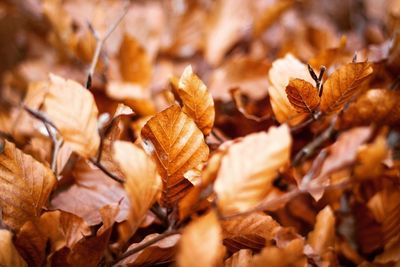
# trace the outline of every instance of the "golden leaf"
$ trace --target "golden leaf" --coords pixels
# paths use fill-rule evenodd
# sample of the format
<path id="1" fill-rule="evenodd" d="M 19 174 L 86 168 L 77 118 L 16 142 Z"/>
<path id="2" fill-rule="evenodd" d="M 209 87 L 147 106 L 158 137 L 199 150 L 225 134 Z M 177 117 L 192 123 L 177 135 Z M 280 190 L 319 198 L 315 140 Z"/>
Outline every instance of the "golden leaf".
<path id="1" fill-rule="evenodd" d="M 12 238 L 12 233 L 9 231 L 4 229 L 0 229 L 0 266 L 9 267 L 24 267 L 28 266 L 27 264 L 24 260 L 20 255 L 17 250 L 14 246 Z"/>
<path id="2" fill-rule="evenodd" d="M 222 244 L 222 240 L 221 229 L 215 212 L 212 211 L 207 214 L 191 222 L 184 230 L 179 244 L 179 248 L 177 256 L 177 262 L 179 267 L 190 267 L 217 266 L 222 264 L 222 260 L 225 250 Z"/>
<path id="3" fill-rule="evenodd" d="M 313 84 L 313 81 L 309 73 L 306 65 L 301 62 L 291 54 L 287 54 L 284 58 L 279 59 L 273 62 L 272 67 L 269 72 L 269 77 L 271 85 L 268 89 L 270 97 L 271 105 L 277 120 L 281 123 L 287 122 L 291 125 L 295 125 L 301 122 L 305 118 L 306 114 L 299 114 L 291 104 L 286 94 L 285 90 L 291 78 L 297 78 L 302 79 Z"/>
<path id="4" fill-rule="evenodd" d="M 334 249 L 335 241 L 335 218 L 332 209 L 328 206 L 327 206 L 318 213 L 316 220 L 315 226 L 313 231 L 309 233 L 308 238 L 308 242 L 316 253 L 322 257 L 325 253 L 330 251 Z"/>
<path id="5" fill-rule="evenodd" d="M 54 75 L 50 75 L 51 82 L 49 91 L 44 100 L 44 109 L 49 118 L 58 128 L 65 142 L 75 151 L 84 157 L 94 156 L 97 152 L 100 140 L 97 127 L 97 120 L 98 110 L 93 96 L 89 91 L 73 80 L 65 80 L 61 77 Z"/>
<path id="6" fill-rule="evenodd" d="M 286 88 L 287 97 L 289 101 L 297 112 L 302 113 L 313 113 L 317 109 L 319 105 L 320 99 L 318 95 L 318 90 L 310 83 L 301 79 L 294 79 L 289 82 Z"/>
<path id="7" fill-rule="evenodd" d="M 227 153 L 222 160 L 221 167 L 219 171 L 217 179 L 214 185 L 214 189 L 218 196 L 218 206 L 223 213 L 242 212 L 252 208 L 265 198 L 272 188 L 273 179 L 277 176 L 279 168 L 287 164 L 289 160 L 291 144 L 292 142 L 289 129 L 287 125 L 283 125 L 278 128 L 271 127 L 268 133 L 263 132 L 251 134 L 245 137 L 239 142 L 230 146 Z"/>
<path id="8" fill-rule="evenodd" d="M 130 200 L 130 207 L 128 218 L 130 229 L 129 229 L 133 234 L 143 220 L 147 212 L 155 201 L 157 195 L 160 191 L 161 187 L 161 180 L 157 172 L 155 163 L 151 159 L 144 151 L 132 143 L 121 141 L 115 141 L 113 145 L 113 159 L 117 162 L 125 176 L 126 180 L 124 187 Z"/>
<path id="9" fill-rule="evenodd" d="M 20 150 L 16 148 L 14 144 L 5 140 L 4 147 L 0 154 L 0 207 L 2 211 L 4 222 L 14 230 L 18 230 L 26 221 L 34 221 L 40 216 L 42 209 L 46 204 L 49 196 L 56 180 L 51 170 Z"/>
<path id="10" fill-rule="evenodd" d="M 229 258 L 225 260 L 224 266 L 227 267 L 248 267 L 253 257 L 252 251 L 248 249 L 241 249 L 235 253 Z"/>
<path id="11" fill-rule="evenodd" d="M 197 127 L 194 121 L 188 116 L 177 106 L 174 105 L 157 114 L 147 122 L 141 131 L 142 144 L 147 153 L 156 161 L 158 170 L 161 176 L 163 183 L 162 199 L 161 200 L 164 206 L 170 207 L 178 200 L 185 195 L 186 190 L 191 187 L 191 183 L 182 175 L 208 158 L 209 149 L 204 140 L 203 134 Z"/>
<path id="12" fill-rule="evenodd" d="M 367 80 L 371 75 L 373 71 L 371 64 L 366 62 L 361 63 L 349 63 L 340 67 L 331 75 L 329 77 L 323 86 L 323 92 L 321 98 L 321 103 L 320 107 L 323 112 L 331 113 L 340 110 L 349 99 L 353 96 L 358 93 L 359 89 L 363 82 Z"/>
<path id="13" fill-rule="evenodd" d="M 215 115 L 214 102 L 211 95 L 208 91 L 206 86 L 200 79 L 197 75 L 193 73 L 191 66 L 186 67 L 180 79 L 178 84 L 177 93 L 183 104 L 182 111 L 188 115 L 193 118 L 200 130 L 207 136 L 211 131 L 214 123 Z"/>

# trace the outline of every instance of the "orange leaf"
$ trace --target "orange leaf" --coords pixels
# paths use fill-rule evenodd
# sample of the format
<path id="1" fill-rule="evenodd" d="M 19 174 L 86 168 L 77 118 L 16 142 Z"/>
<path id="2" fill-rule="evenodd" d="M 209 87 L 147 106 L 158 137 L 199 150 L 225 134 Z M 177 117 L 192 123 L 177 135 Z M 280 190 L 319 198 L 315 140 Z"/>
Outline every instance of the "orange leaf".
<path id="1" fill-rule="evenodd" d="M 177 93 L 183 104 L 182 111 L 188 115 L 193 118 L 197 125 L 204 134 L 207 135 L 211 132 L 214 123 L 215 115 L 214 102 L 204 83 L 201 81 L 197 75 L 193 73 L 191 66 L 186 67 L 180 79 L 178 84 Z"/>
<path id="2" fill-rule="evenodd" d="M 126 178 L 124 186 L 130 201 L 130 208 L 128 217 L 128 221 L 130 228 L 130 232 L 134 233 L 145 217 L 146 213 L 155 201 L 157 195 L 160 191 L 161 187 L 161 180 L 157 172 L 155 163 L 151 159 L 143 150 L 131 143 L 120 141 L 116 141 L 113 145 L 113 158 L 119 165 Z"/>
<path id="3" fill-rule="evenodd" d="M 188 116 L 177 106 L 174 105 L 157 114 L 147 122 L 141 131 L 142 144 L 144 148 L 153 158 L 157 162 L 157 167 L 163 181 L 162 202 L 163 206 L 171 207 L 179 199 L 185 195 L 187 189 L 191 187 L 191 183 L 182 175 L 208 158 L 209 150 L 204 140 L 203 134 L 197 127 L 194 121 Z"/>
<path id="4" fill-rule="evenodd" d="M 16 148 L 14 144 L 7 141 L 5 141 L 3 149 L 0 149 L 0 186 L 1 190 L 0 199 L 0 207 L 2 211 L 4 222 L 16 231 L 27 221 L 34 221 L 39 217 L 43 207 L 46 205 L 48 198 L 56 182 L 54 175 L 51 170 L 20 150 Z"/>
<path id="5" fill-rule="evenodd" d="M 195 220 L 188 225 L 184 230 L 180 241 L 178 254 L 177 255 L 177 262 L 179 267 L 188 267 L 219 266 L 222 262 L 222 260 L 225 250 L 222 244 L 222 240 L 221 229 L 215 212 L 212 211 L 202 217 Z"/>
<path id="6" fill-rule="evenodd" d="M 323 86 L 323 91 L 321 99 L 321 111 L 325 112 L 330 113 L 340 110 L 349 99 L 360 91 L 358 90 L 364 81 L 366 81 L 371 75 L 373 71 L 371 64 L 366 62 L 361 63 L 349 63 L 340 67 L 331 75 L 329 77 Z"/>
<path id="7" fill-rule="evenodd" d="M 14 246 L 12 238 L 12 233 L 9 231 L 4 229 L 0 229 L 0 266 L 11 267 L 24 267 L 28 266 L 26 262 L 24 260 L 20 255 L 17 250 Z"/>
<path id="8" fill-rule="evenodd" d="M 229 258 L 225 260 L 224 265 L 226 267 L 246 267 L 250 266 L 250 263 L 253 257 L 252 251 L 247 249 L 241 249 L 235 253 Z"/>
<path id="9" fill-rule="evenodd" d="M 289 101 L 296 110 L 297 112 L 304 113 L 312 113 L 318 108 L 320 100 L 317 89 L 310 83 L 301 79 L 294 79 L 289 82 L 286 88 L 286 93 Z"/>
<path id="10" fill-rule="evenodd" d="M 285 90 L 291 78 L 297 78 L 302 79 L 313 84 L 313 81 L 309 73 L 306 65 L 301 62 L 291 54 L 287 54 L 285 57 L 274 61 L 269 72 L 269 78 L 271 82 L 271 85 L 268 89 L 272 108 L 277 119 L 280 123 L 289 122 L 290 125 L 295 125 L 301 122 L 305 118 L 305 114 L 299 114 L 291 104 L 286 94 Z"/>
<path id="11" fill-rule="evenodd" d="M 58 128 L 65 142 L 75 151 L 84 157 L 94 156 L 96 154 L 100 140 L 97 127 L 97 120 L 98 110 L 93 96 L 89 91 L 73 80 L 65 80 L 58 76 L 50 74 L 50 80 L 51 82 L 49 91 L 44 100 L 44 108 L 49 118 Z"/>
<path id="12" fill-rule="evenodd" d="M 214 189 L 218 196 L 218 206 L 223 213 L 241 212 L 252 208 L 265 198 L 272 188 L 273 179 L 277 176 L 279 169 L 289 162 L 290 150 L 292 142 L 288 126 L 283 125 L 278 128 L 271 127 L 267 134 L 263 132 L 251 134 L 245 137 L 239 142 L 232 145 L 222 160 L 221 166 L 214 187 Z"/>

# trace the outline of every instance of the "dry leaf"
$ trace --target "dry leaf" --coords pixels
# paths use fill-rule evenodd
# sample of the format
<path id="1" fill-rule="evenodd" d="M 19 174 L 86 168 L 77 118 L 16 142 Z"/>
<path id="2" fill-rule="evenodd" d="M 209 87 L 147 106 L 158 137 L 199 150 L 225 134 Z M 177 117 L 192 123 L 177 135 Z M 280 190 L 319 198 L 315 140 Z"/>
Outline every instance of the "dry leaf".
<path id="1" fill-rule="evenodd" d="M 260 251 L 266 244 L 274 238 L 275 231 L 281 226 L 269 216 L 263 213 L 251 213 L 251 214 L 228 220 L 222 221 L 223 237 L 224 238 L 223 242 L 230 252 L 235 252 L 242 249 L 250 249 L 256 252 Z"/>
<path id="2" fill-rule="evenodd" d="M 242 212 L 252 208 L 265 198 L 272 188 L 273 179 L 277 176 L 279 169 L 288 163 L 289 159 L 292 140 L 290 134 L 289 129 L 287 125 L 283 125 L 278 128 L 271 127 L 268 133 L 261 132 L 252 134 L 247 136 L 241 141 L 229 147 L 227 154 L 223 158 L 214 189 L 218 196 L 218 206 L 223 213 L 227 214 L 235 212 Z"/>
<path id="3" fill-rule="evenodd" d="M 28 266 L 24 260 L 20 255 L 14 246 L 12 239 L 12 233 L 9 231 L 4 229 L 0 229 L 0 266 L 9 267 L 24 267 Z"/>
<path id="4" fill-rule="evenodd" d="M 308 238 L 308 242 L 316 253 L 322 257 L 324 257 L 324 254 L 334 250 L 335 242 L 335 218 L 332 209 L 328 206 L 327 206 L 318 213 L 316 223 L 313 231 L 309 233 Z"/>
<path id="5" fill-rule="evenodd" d="M 222 239 L 221 228 L 218 221 L 216 213 L 214 211 L 210 211 L 209 213 L 195 220 L 184 229 L 179 245 L 179 250 L 177 256 L 177 263 L 179 267 L 189 267 L 218 266 L 222 264 L 222 260 L 225 250 L 222 244 Z"/>
<path id="6" fill-rule="evenodd" d="M 97 152 L 100 140 L 97 127 L 97 120 L 98 110 L 92 94 L 86 89 L 76 82 L 71 80 L 65 80 L 58 76 L 50 75 L 50 86 L 49 91 L 45 98 L 44 105 L 44 109 L 50 120 L 56 125 L 62 136 L 66 144 L 70 145 L 74 151 L 85 157 L 94 156 Z"/>
<path id="7" fill-rule="evenodd" d="M 177 244 L 180 238 L 180 234 L 176 234 L 167 237 L 163 239 L 135 254 L 134 254 L 119 262 L 121 264 L 125 264 L 130 267 L 136 267 L 152 266 L 156 264 L 166 263 L 167 262 L 172 261 L 177 249 Z M 140 243 L 134 243 L 128 247 L 127 251 L 128 251 L 160 235 L 156 233 L 147 235 Z"/>
<path id="8" fill-rule="evenodd" d="M 224 267 L 247 267 L 249 266 L 252 259 L 253 258 L 252 251 L 247 249 L 241 249 L 235 253 L 229 258 L 225 260 Z"/>
<path id="9" fill-rule="evenodd" d="M 113 158 L 119 165 L 126 178 L 124 186 L 130 201 L 130 208 L 128 217 L 129 231 L 134 233 L 143 220 L 147 212 L 156 200 L 156 198 L 161 188 L 161 180 L 157 172 L 155 163 L 151 159 L 143 150 L 131 143 L 120 141 L 116 141 L 113 145 Z"/>
<path id="10" fill-rule="evenodd" d="M 320 99 L 318 95 L 318 90 L 310 83 L 301 79 L 292 79 L 287 86 L 286 89 L 287 98 L 297 112 L 302 113 L 313 113 L 317 109 L 319 105 Z"/>
<path id="11" fill-rule="evenodd" d="M 178 84 L 177 93 L 183 104 L 182 111 L 191 117 L 195 122 L 200 130 L 207 136 L 211 131 L 214 123 L 215 115 L 214 102 L 204 83 L 201 81 L 197 75 L 193 73 L 191 65 L 189 65 L 183 72 Z"/>
<path id="12" fill-rule="evenodd" d="M 49 196 L 56 182 L 54 175 L 51 170 L 20 150 L 16 148 L 14 144 L 5 140 L 4 148 L 0 150 L 0 183 L 1 187 L 0 203 L 0 207 L 2 211 L 4 222 L 16 231 L 27 221 L 34 221 L 39 218 L 43 207 L 46 205 Z"/>
<path id="13" fill-rule="evenodd" d="M 125 35 L 121 44 L 119 51 L 119 68 L 122 76 L 125 81 L 133 83 L 139 85 L 143 87 L 147 87 L 151 79 L 151 74 L 152 68 L 150 60 L 147 54 L 145 49 L 132 37 L 128 35 Z"/>
<path id="14" fill-rule="evenodd" d="M 268 89 L 270 97 L 271 105 L 277 120 L 281 123 L 287 122 L 291 125 L 295 125 L 301 122 L 304 118 L 304 116 L 299 114 L 291 104 L 286 94 L 285 90 L 291 79 L 296 78 L 301 79 L 310 83 L 313 83 L 313 79 L 311 78 L 306 65 L 302 63 L 291 54 L 287 54 L 284 58 L 274 61 L 269 72 L 269 77 L 271 85 Z"/>
<path id="15" fill-rule="evenodd" d="M 174 105 L 157 114 L 147 122 L 141 131 L 142 144 L 147 153 L 156 161 L 158 170 L 161 176 L 163 183 L 162 197 L 161 201 L 164 206 L 170 207 L 178 200 L 184 196 L 186 191 L 192 185 L 189 181 L 183 177 L 183 174 L 208 158 L 209 149 L 204 141 L 204 137 L 202 133 L 197 127 L 194 121 L 184 113 L 181 110 L 178 106 Z"/>
<path id="16" fill-rule="evenodd" d="M 330 113 L 340 110 L 345 104 L 348 101 L 355 95 L 359 92 L 359 88 L 362 86 L 363 82 L 367 80 L 371 75 L 373 71 L 371 64 L 366 62 L 361 63 L 349 63 L 340 67 L 332 74 L 331 74 L 327 80 L 323 85 L 323 92 L 321 98 L 321 111 L 325 112 Z"/>

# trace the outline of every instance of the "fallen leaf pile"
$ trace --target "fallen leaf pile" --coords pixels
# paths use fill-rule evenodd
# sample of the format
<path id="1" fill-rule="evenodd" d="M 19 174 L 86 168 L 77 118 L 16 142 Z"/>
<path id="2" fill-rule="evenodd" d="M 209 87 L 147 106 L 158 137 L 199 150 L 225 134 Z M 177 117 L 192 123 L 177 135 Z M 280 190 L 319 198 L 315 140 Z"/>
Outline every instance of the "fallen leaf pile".
<path id="1" fill-rule="evenodd" d="M 10 267 L 19 266 L 103 266 L 254 267 L 400 266 L 400 2 L 396 0 L 346 0 L 342 1 L 320 0 L 148 0 L 144 1 L 112 0 L 43 0 L 11 1 L 0 2 L 0 266 Z"/>

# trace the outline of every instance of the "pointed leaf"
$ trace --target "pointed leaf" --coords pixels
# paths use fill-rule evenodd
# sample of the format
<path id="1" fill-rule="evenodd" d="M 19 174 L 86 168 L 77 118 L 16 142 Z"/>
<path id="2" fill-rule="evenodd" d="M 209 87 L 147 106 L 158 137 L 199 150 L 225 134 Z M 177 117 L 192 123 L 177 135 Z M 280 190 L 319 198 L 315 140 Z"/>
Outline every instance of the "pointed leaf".
<path id="1" fill-rule="evenodd" d="M 26 221 L 30 220 L 34 221 L 40 216 L 42 209 L 46 204 L 49 196 L 53 187 L 56 182 L 54 175 L 51 170 L 20 150 L 16 148 L 14 144 L 5 140 L 4 149 L 0 151 L 0 205 L 3 215 L 3 219 L 5 223 L 15 230 L 18 230 Z"/>
<path id="2" fill-rule="evenodd" d="M 208 91 L 206 86 L 200 79 L 197 75 L 193 73 L 191 66 L 186 67 L 179 81 L 177 91 L 176 93 L 178 94 L 183 103 L 182 111 L 191 117 L 196 123 L 202 132 L 207 136 L 211 131 L 214 123 L 215 115 L 214 102 L 211 95 Z"/>
<path id="3" fill-rule="evenodd" d="M 222 161 L 214 189 L 218 196 L 218 206 L 223 213 L 241 212 L 252 208 L 265 198 L 272 188 L 273 179 L 277 176 L 279 168 L 280 168 L 289 162 L 290 150 L 292 141 L 288 126 L 283 125 L 278 128 L 271 127 L 268 133 L 261 132 L 252 134 L 247 136 L 241 141 L 231 146 Z"/>
<path id="4" fill-rule="evenodd" d="M 183 174 L 208 158 L 209 150 L 204 140 L 204 136 L 191 118 L 181 111 L 178 106 L 173 105 L 150 119 L 142 129 L 141 133 L 142 143 L 145 149 L 157 163 L 157 167 L 163 181 L 162 202 L 164 206 L 170 207 L 179 199 L 184 196 L 185 192 L 192 185 L 189 181 L 183 177 Z"/>
<path id="5" fill-rule="evenodd" d="M 289 101 L 297 112 L 304 113 L 311 113 L 317 109 L 319 105 L 320 100 L 317 89 L 310 83 L 304 80 L 300 79 L 294 79 L 289 82 L 286 88 L 286 93 Z"/>
<path id="6" fill-rule="evenodd" d="M 185 228 L 180 241 L 178 254 L 177 257 L 177 262 L 179 267 L 189 267 L 218 266 L 222 263 L 222 259 L 224 254 L 224 248 L 222 244 L 222 240 L 221 229 L 215 212 L 213 210 L 204 216 L 194 221 Z"/>
<path id="7" fill-rule="evenodd" d="M 321 99 L 321 111 L 329 113 L 337 111 L 341 109 L 348 100 L 353 96 L 358 93 L 358 90 L 364 81 L 368 79 L 371 75 L 373 71 L 371 64 L 366 62 L 361 63 L 349 63 L 342 66 L 338 69 L 331 75 L 329 77 L 323 86 L 323 91 Z"/>
<path id="8" fill-rule="evenodd" d="M 76 152 L 85 157 L 95 156 L 100 140 L 97 127 L 97 120 L 98 110 L 93 96 L 89 91 L 73 80 L 65 80 L 58 76 L 50 75 L 51 85 L 48 93 L 45 98 L 44 104 L 44 108 L 49 118 L 57 127 L 61 133 L 65 142 L 73 148 Z"/>

